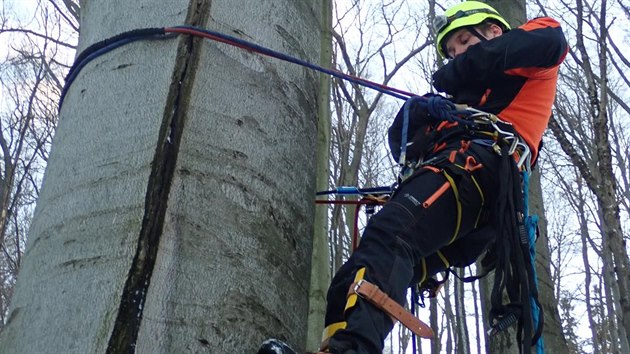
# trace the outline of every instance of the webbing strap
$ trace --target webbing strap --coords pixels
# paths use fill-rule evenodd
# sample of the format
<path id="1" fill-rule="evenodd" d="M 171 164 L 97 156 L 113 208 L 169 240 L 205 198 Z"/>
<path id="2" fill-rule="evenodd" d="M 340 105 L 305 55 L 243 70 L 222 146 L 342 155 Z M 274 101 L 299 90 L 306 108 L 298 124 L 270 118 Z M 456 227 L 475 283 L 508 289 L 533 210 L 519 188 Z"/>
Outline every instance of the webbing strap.
<path id="1" fill-rule="evenodd" d="M 530 353 L 532 345 L 537 344 L 542 333 L 543 319 L 542 309 L 538 300 L 538 294 L 535 281 L 535 270 L 530 251 L 530 240 L 524 224 L 524 217 L 527 211 L 524 204 L 518 168 L 515 162 L 509 158 L 508 148 L 505 144 L 502 148 L 501 175 L 504 177 L 499 184 L 498 201 L 496 208 L 497 212 L 497 229 L 501 234 L 495 246 L 497 259 L 495 270 L 495 281 L 491 295 L 491 334 L 501 331 L 518 320 L 517 338 L 520 343 L 519 353 Z M 503 304 L 503 294 L 505 290 L 511 303 Z M 538 311 L 531 311 L 535 305 Z M 533 319 L 538 314 L 538 320 Z"/>
<path id="2" fill-rule="evenodd" d="M 375 285 L 363 279 L 352 284 L 349 290 L 349 295 L 357 295 L 366 300 L 390 316 L 394 321 L 398 321 L 418 336 L 425 338 L 433 338 L 434 334 L 431 328 L 408 311 L 392 299 Z"/>

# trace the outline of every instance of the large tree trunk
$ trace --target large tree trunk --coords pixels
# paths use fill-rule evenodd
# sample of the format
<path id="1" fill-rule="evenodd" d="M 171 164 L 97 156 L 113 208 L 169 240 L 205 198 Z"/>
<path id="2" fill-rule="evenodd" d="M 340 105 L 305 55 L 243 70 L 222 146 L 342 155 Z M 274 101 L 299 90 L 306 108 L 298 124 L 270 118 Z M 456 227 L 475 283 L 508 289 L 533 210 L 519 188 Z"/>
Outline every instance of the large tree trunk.
<path id="1" fill-rule="evenodd" d="M 303 349 L 305 343 L 312 229 L 318 75 L 302 68 L 218 44 L 182 36 L 171 40 L 136 42 L 98 57 L 84 68 L 66 97 L 11 309 L 9 321 L 0 336 L 3 352 L 18 353 L 189 352 L 252 353 L 263 338 L 274 334 Z M 321 3 L 283 0 L 273 2 L 210 0 L 167 2 L 141 0 L 130 2 L 82 2 L 80 49 L 129 29 L 187 24 L 216 29 L 315 62 L 319 61 Z"/>
<path id="2" fill-rule="evenodd" d="M 530 181 L 529 202 L 530 213 L 540 216 L 539 226 L 542 234 L 536 245 L 536 269 L 539 279 L 539 300 L 544 312 L 544 329 L 543 336 L 546 350 L 551 353 L 556 353 L 568 352 L 568 348 L 562 332 L 557 300 L 554 295 L 554 290 L 550 275 L 550 254 L 546 229 L 546 223 L 539 174 L 535 170 Z M 516 27 L 526 21 L 526 11 L 525 0 L 490 0 L 486 2 L 492 6 L 504 16 L 512 26 Z M 517 353 L 519 344 L 513 337 L 499 336 L 489 345 L 489 351 L 495 353 Z M 489 288 L 483 293 L 490 294 Z"/>

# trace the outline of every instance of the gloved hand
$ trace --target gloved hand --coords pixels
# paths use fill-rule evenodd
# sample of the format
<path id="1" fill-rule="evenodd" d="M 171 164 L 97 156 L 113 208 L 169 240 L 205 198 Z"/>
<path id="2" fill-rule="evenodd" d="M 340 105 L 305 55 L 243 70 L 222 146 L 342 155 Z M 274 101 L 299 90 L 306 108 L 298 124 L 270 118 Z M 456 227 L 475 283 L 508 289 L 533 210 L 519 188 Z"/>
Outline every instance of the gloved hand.
<path id="1" fill-rule="evenodd" d="M 409 119 L 407 129 L 407 144 L 421 138 L 417 134 L 423 135 L 426 128 L 430 121 L 428 114 L 426 103 L 426 98 L 433 94 L 425 94 L 425 98 L 415 97 L 410 98 L 400 109 L 388 131 L 388 141 L 391 153 L 395 161 L 399 161 L 401 151 L 402 129 L 403 131 L 405 109 L 409 109 Z M 416 150 L 409 147 L 407 154 L 408 159 L 412 159 L 410 153 Z"/>
<path id="2" fill-rule="evenodd" d="M 432 78 L 432 83 L 435 88 L 438 92 L 443 92 L 454 96 L 457 91 L 458 85 L 458 81 L 452 63 L 448 63 L 433 73 Z"/>

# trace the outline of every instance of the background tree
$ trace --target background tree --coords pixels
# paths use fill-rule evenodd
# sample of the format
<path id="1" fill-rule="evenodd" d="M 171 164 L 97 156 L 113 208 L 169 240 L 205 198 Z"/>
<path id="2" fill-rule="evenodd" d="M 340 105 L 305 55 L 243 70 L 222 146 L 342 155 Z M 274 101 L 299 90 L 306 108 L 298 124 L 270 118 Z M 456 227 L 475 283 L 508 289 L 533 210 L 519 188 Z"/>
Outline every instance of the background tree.
<path id="1" fill-rule="evenodd" d="M 628 158 L 627 120 L 630 110 L 627 104 L 627 90 L 630 82 L 627 78 L 628 59 L 618 38 L 628 31 L 622 24 L 622 18 L 628 18 L 628 6 L 619 1 L 598 1 L 587 4 L 581 1 L 556 7 L 538 1 L 541 11 L 563 16 L 573 44 L 565 65 L 554 118 L 549 126 L 558 144 L 552 147 L 558 162 L 553 166 L 557 172 L 553 178 L 563 182 L 563 194 L 577 214 L 583 265 L 579 267 L 586 282 L 583 296 L 566 300 L 574 304 L 579 301 L 587 309 L 592 330 L 597 332 L 584 344 L 593 346 L 594 352 L 628 352 L 629 305 L 628 290 L 628 257 L 624 239 L 628 237 L 622 225 L 628 222 L 627 208 L 622 212 L 627 202 Z M 573 279 L 557 285 L 582 284 Z M 592 276 L 596 276 L 601 281 L 593 285 Z"/>
<path id="2" fill-rule="evenodd" d="M 314 351 L 318 350 L 321 343 L 321 337 L 324 327 L 324 320 L 326 304 L 326 294 L 331 280 L 330 271 L 330 256 L 328 244 L 328 221 L 327 208 L 323 206 L 318 206 L 315 211 L 313 239 L 313 252 L 311 266 L 311 276 L 309 300 L 309 316 L 308 320 L 307 349 Z M 319 191 L 328 189 L 329 185 L 328 181 L 330 173 L 329 165 L 330 157 L 331 123 L 330 95 L 331 87 L 331 81 L 329 76 L 320 73 L 320 91 L 318 97 L 317 155 L 316 189 Z M 332 68 L 332 0 L 322 0 L 322 30 L 320 63 L 323 67 Z"/>
<path id="3" fill-rule="evenodd" d="M 27 10 L 10 2 L 3 2 L 3 10 L 0 16 L 0 42 L 3 49 L 0 61 L 0 89 L 2 93 L 0 112 L 0 317 L 0 330 L 7 319 L 8 307 L 22 259 L 27 234 L 48 156 L 53 133 L 57 123 L 57 102 L 68 60 L 67 53 L 73 53 L 76 34 L 71 30 L 66 31 L 67 25 L 74 20 L 61 8 L 53 6 L 54 2 L 37 3 L 29 14 Z"/>

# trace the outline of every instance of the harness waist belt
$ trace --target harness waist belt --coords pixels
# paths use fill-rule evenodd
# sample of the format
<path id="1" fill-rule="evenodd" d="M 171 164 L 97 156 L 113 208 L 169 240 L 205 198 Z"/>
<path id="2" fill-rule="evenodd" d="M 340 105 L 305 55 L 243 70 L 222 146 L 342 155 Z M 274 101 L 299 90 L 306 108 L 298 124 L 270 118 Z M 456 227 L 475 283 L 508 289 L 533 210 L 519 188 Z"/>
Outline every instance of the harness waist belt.
<path id="1" fill-rule="evenodd" d="M 389 315 L 393 320 L 397 320 L 415 334 L 423 338 L 433 338 L 434 334 L 431 328 L 408 311 L 392 299 L 375 285 L 363 279 L 352 284 L 349 290 L 349 294 L 356 294 L 369 302 Z"/>

